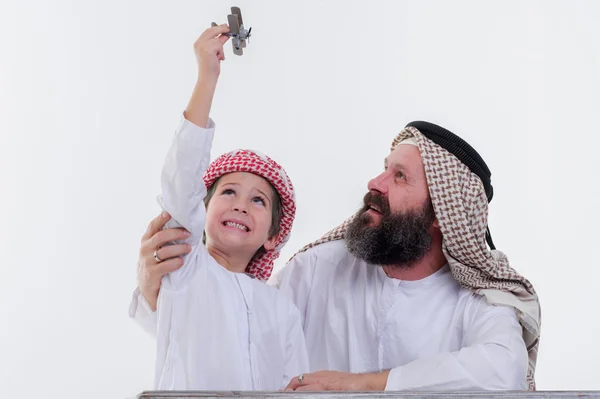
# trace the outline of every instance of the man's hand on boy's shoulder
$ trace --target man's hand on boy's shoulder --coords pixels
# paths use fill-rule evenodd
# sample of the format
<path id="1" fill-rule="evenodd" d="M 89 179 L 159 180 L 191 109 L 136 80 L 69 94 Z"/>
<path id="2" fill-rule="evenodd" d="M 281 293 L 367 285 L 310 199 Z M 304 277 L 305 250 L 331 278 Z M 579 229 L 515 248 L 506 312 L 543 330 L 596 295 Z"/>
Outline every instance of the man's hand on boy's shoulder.
<path id="1" fill-rule="evenodd" d="M 171 217 L 167 212 L 164 212 L 152 220 L 143 236 L 141 241 L 140 252 L 137 270 L 137 278 L 139 290 L 149 304 L 151 309 L 155 312 L 162 278 L 166 274 L 178 269 L 184 264 L 182 256 L 187 254 L 191 251 L 191 247 L 187 244 L 162 246 L 168 243 L 179 240 L 183 240 L 189 237 L 189 232 L 182 228 L 162 229 Z"/>

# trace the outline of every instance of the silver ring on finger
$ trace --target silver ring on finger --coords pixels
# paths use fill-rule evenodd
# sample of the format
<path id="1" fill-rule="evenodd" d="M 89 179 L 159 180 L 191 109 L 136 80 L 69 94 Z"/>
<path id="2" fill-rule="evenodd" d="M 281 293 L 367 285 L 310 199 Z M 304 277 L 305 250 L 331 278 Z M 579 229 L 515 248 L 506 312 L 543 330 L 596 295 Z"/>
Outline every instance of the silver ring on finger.
<path id="1" fill-rule="evenodd" d="M 304 374 L 300 374 L 298 377 L 299 384 L 301 385 L 303 384 Z"/>
<path id="2" fill-rule="evenodd" d="M 153 255 L 154 259 L 159 263 L 163 261 L 163 260 L 158 257 L 158 250 L 161 248 L 157 248 L 154 252 Z"/>

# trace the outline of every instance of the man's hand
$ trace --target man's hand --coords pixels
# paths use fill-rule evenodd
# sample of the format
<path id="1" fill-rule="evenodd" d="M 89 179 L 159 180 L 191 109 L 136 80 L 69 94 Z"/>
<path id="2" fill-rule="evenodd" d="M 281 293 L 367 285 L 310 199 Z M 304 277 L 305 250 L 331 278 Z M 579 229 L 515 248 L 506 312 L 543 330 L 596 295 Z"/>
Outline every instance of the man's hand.
<path id="1" fill-rule="evenodd" d="M 313 373 L 303 374 L 301 379 L 298 377 L 294 377 L 285 389 L 285 391 L 369 391 L 376 390 L 383 391 L 385 388 L 389 371 L 385 371 L 378 373 L 359 374 L 333 371 L 321 371 Z"/>
<path id="2" fill-rule="evenodd" d="M 161 230 L 170 218 L 169 213 L 163 212 L 160 216 L 156 217 L 149 225 L 146 232 L 142 237 L 137 272 L 138 287 L 154 312 L 157 306 L 157 301 L 162 277 L 166 274 L 180 268 L 184 262 L 181 256 L 188 254 L 191 250 L 190 246 L 186 244 L 176 245 L 169 245 L 161 248 L 164 244 L 178 240 L 183 240 L 189 237 L 189 232 L 180 228 Z M 157 255 L 161 262 L 156 261 L 154 257 L 154 253 L 158 248 Z"/>

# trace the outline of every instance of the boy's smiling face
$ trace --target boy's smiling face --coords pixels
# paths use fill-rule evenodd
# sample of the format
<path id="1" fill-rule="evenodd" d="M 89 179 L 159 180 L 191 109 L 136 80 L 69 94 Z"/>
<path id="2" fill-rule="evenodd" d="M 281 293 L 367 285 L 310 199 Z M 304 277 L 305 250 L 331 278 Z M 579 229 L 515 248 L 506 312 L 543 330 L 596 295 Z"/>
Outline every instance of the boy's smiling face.
<path id="1" fill-rule="evenodd" d="M 272 187 L 266 179 L 252 173 L 242 172 L 234 172 L 224 175 L 217 180 L 214 192 L 207 206 L 206 224 L 205 228 L 206 236 L 206 246 L 233 257 L 252 257 L 258 249 L 264 246 L 266 250 L 272 250 L 277 236 L 269 237 L 272 220 L 272 212 L 274 191 Z"/>

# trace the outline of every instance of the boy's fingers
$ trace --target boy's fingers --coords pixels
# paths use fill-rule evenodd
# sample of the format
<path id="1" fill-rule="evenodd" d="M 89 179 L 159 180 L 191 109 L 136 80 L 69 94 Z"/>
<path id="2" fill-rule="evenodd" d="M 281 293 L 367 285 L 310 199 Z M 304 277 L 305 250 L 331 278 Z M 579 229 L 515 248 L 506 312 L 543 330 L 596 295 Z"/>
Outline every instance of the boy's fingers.
<path id="1" fill-rule="evenodd" d="M 224 45 L 230 38 L 230 37 L 226 35 L 222 35 L 217 38 L 218 42 L 219 41 L 221 45 Z"/>
<path id="2" fill-rule="evenodd" d="M 203 39 L 214 38 L 229 32 L 230 31 L 229 27 L 225 24 L 214 26 L 212 27 L 207 29 L 200 35 L 200 39 Z"/>

